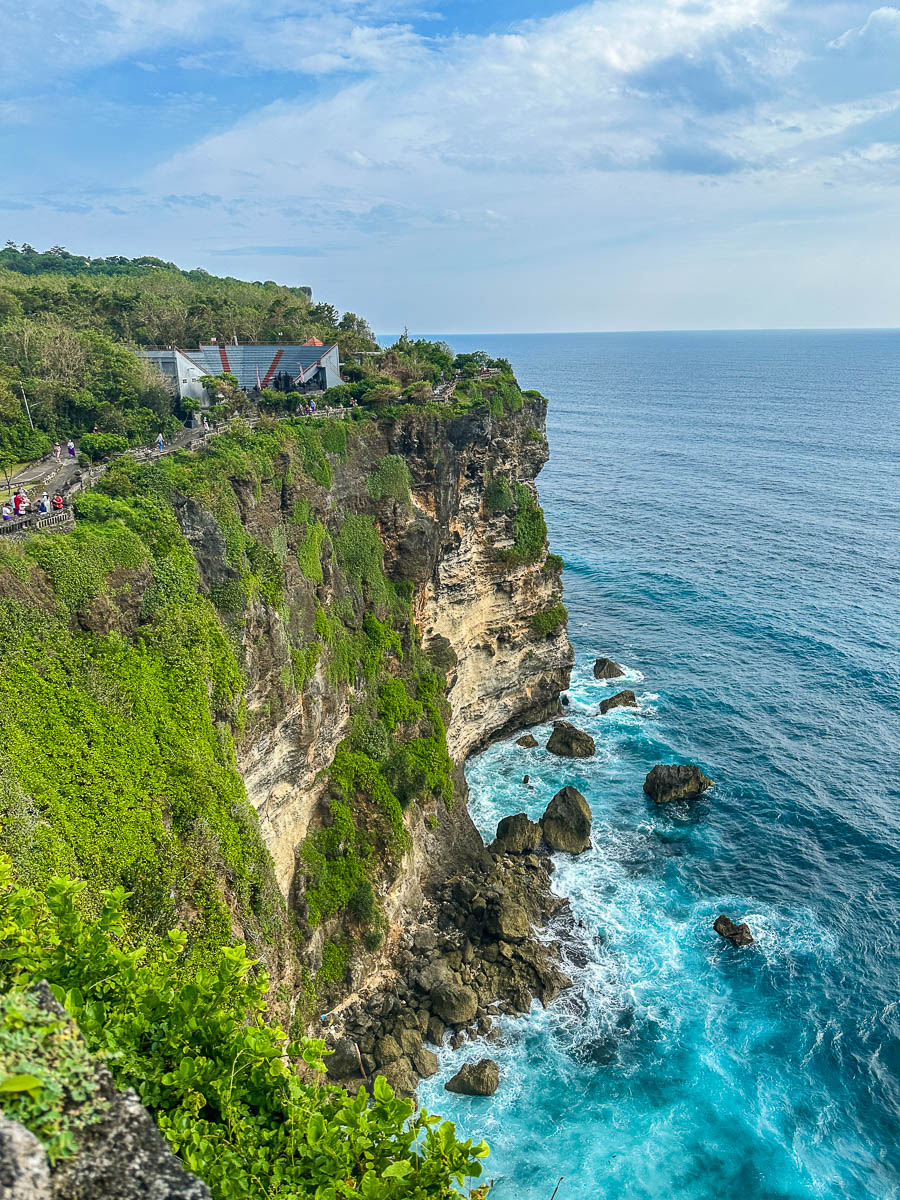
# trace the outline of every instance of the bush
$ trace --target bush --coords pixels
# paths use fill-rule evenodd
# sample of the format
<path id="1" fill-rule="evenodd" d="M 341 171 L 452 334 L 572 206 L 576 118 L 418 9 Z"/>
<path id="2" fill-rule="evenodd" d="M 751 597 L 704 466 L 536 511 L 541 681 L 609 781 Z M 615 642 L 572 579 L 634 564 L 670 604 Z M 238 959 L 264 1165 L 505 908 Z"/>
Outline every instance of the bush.
<path id="1" fill-rule="evenodd" d="M 366 881 L 358 886 L 351 896 L 348 905 L 351 915 L 361 924 L 371 924 L 377 911 L 374 892 L 370 883 Z"/>
<path id="2" fill-rule="evenodd" d="M 97 433 L 95 434 L 85 434 L 81 439 L 79 445 L 79 452 L 87 456 L 93 463 L 112 455 L 124 453 L 128 447 L 128 442 L 126 438 L 120 435 L 105 433 Z"/>
<path id="3" fill-rule="evenodd" d="M 386 498 L 390 498 L 400 502 L 408 502 L 410 498 L 410 488 L 411 480 L 409 470 L 405 461 L 400 455 L 388 454 L 383 457 L 376 468 L 368 477 L 367 486 L 371 498 L 376 501 Z"/>
<path id="4" fill-rule="evenodd" d="M 568 611 L 562 603 L 556 603 L 548 608 L 532 615 L 530 625 L 533 631 L 540 636 L 547 637 L 567 621 L 568 617 Z"/>
<path id="5" fill-rule="evenodd" d="M 97 918 L 85 918 L 78 903 L 85 885 L 63 878 L 51 879 L 45 896 L 13 883 L 8 858 L 0 858 L 0 987 L 20 992 L 42 977 L 76 1020 L 90 1049 L 102 1053 L 119 1086 L 134 1088 L 187 1168 L 207 1181 L 216 1200 L 247 1200 L 336 1196 L 335 1180 L 346 1182 L 341 1194 L 366 1196 L 373 1200 L 451 1200 L 458 1195 L 454 1186 L 480 1174 L 487 1146 L 457 1140 L 454 1128 L 398 1099 L 383 1079 L 376 1080 L 371 1096 L 362 1088 L 356 1097 L 321 1082 L 323 1042 L 302 1038 L 293 1042 L 266 1019 L 267 976 L 248 959 L 243 946 L 222 946 L 213 969 L 186 976 L 181 967 L 188 936 L 174 929 L 158 953 L 149 957 L 128 936 L 124 911 L 128 894 L 121 888 L 106 892 Z M 0 1091 L 0 1101 L 50 1146 L 59 1135 L 59 1096 L 73 1075 L 72 1067 L 41 1076 L 35 1071 L 34 1104 L 23 1104 L 20 1092 Z M 347 943 L 326 943 L 320 975 L 341 979 L 350 956 Z M 34 1040 L 53 1037 L 38 1027 Z M 4 1015 L 18 1002 L 6 1001 Z"/>
<path id="6" fill-rule="evenodd" d="M 543 552 L 546 541 L 547 531 L 542 509 L 531 490 L 524 485 L 516 483 L 514 487 L 516 510 L 513 520 L 514 534 L 514 542 L 512 547 L 498 551 L 498 558 L 511 563 L 524 564 L 535 562 Z"/>
<path id="7" fill-rule="evenodd" d="M 515 500 L 508 482 L 503 476 L 495 476 L 490 480 L 485 491 L 484 506 L 488 512 L 494 514 L 507 512 L 515 507 Z"/>

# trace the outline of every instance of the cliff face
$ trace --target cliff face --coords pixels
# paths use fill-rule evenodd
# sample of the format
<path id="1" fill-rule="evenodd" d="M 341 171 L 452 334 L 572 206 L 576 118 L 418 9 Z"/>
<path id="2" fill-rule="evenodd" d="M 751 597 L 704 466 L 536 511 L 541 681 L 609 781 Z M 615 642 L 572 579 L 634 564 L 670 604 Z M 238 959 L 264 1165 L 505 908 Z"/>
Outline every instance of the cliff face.
<path id="1" fill-rule="evenodd" d="M 530 396 L 519 411 L 499 418 L 483 410 L 447 420 L 416 415 L 366 428 L 354 452 L 337 468 L 328 492 L 316 498 L 320 510 L 333 515 L 333 531 L 347 512 L 372 515 L 383 543 L 385 576 L 411 585 L 413 616 L 425 650 L 435 650 L 449 665 L 447 747 L 454 764 L 455 804 L 430 803 L 405 813 L 411 841 L 395 871 L 385 873 L 380 894 L 388 920 L 403 922 L 405 908 L 420 906 L 423 889 L 438 882 L 466 856 L 479 855 L 482 844 L 466 813 L 462 765 L 468 753 L 513 729 L 556 712 L 560 691 L 567 686 L 573 656 L 563 622 L 548 633 L 536 632 L 531 620 L 560 601 L 560 566 L 548 559 L 543 541 L 529 562 L 516 555 L 514 522 L 508 511 L 493 512 L 485 500 L 493 480 L 535 493 L 535 478 L 549 455 L 544 435 L 545 401 Z M 302 892 L 303 878 L 296 873 L 296 851 L 309 832 L 328 822 L 326 772 L 349 729 L 359 690 L 353 683 L 336 684 L 324 660 L 276 720 L 269 715 L 290 657 L 290 630 L 268 605 L 250 605 L 243 638 L 250 724 L 256 730 L 238 746 L 238 763 L 285 896 Z M 328 562 L 316 588 L 285 562 L 286 606 L 302 613 L 316 603 L 329 607 L 343 596 L 347 580 Z M 277 539 L 279 519 L 297 500 L 285 487 L 277 510 L 247 488 L 240 491 L 243 524 L 257 539 Z M 409 474 L 409 500 L 372 496 L 371 478 L 385 458 L 405 464 Z M 203 563 L 202 545 L 184 519 L 181 524 Z"/>
<path id="2" fill-rule="evenodd" d="M 214 437 L 203 452 L 150 463 L 115 461 L 95 489 L 77 499 L 78 529 L 10 549 L 0 564 L 0 622 L 4 631 L 0 698 L 26 697 L 34 716 L 10 724 L 2 773 L 3 840 L 26 875 L 39 881 L 55 869 L 82 877 L 93 890 L 125 884 L 137 922 L 151 942 L 177 923 L 191 928 L 197 955 L 206 962 L 229 935 L 245 939 L 268 964 L 278 990 L 307 1016 L 340 1000 L 372 972 L 391 971 L 392 956 L 417 913 L 460 870 L 488 871 L 491 862 L 465 808 L 464 757 L 496 736 L 554 713 L 571 668 L 558 560 L 550 556 L 534 481 L 547 457 L 544 399 L 507 384 L 503 401 L 462 410 L 408 408 L 377 420 L 275 422 Z"/>

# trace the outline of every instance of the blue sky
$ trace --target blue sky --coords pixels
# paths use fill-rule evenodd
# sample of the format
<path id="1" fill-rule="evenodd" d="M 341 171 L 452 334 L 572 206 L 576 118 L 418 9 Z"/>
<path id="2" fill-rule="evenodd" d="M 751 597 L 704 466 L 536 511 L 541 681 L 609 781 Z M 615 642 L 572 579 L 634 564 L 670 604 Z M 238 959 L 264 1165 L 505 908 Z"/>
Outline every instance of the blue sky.
<path id="1" fill-rule="evenodd" d="M 469 331 L 900 325 L 900 8 L 831 0 L 608 0 L 574 6 L 542 0 L 317 0 L 104 0 L 35 0 L 15 7 L 8 1 L 0 50 L 0 234 L 43 248 L 57 242 L 83 254 L 149 253 L 219 273 L 313 285 L 316 295 L 365 314 L 376 327 Z"/>

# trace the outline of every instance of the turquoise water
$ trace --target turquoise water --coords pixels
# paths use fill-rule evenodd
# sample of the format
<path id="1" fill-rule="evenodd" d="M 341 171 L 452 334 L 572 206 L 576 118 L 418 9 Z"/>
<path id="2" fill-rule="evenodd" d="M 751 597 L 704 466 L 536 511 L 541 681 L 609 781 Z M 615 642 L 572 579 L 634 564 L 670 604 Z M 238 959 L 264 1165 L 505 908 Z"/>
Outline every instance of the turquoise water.
<path id="1" fill-rule="evenodd" d="M 512 360 L 522 383 L 549 395 L 551 461 L 539 480 L 554 548 L 566 558 L 565 585 L 578 664 L 570 693 L 572 718 L 598 738 L 597 758 L 576 765 L 504 741 L 470 762 L 471 812 L 486 837 L 505 813 L 524 810 L 536 818 L 560 785 L 573 782 L 588 797 L 594 816 L 594 849 L 577 859 L 559 856 L 555 884 L 584 923 L 586 965 L 572 967 L 575 986 L 547 1010 L 504 1023 L 501 1043 L 443 1052 L 440 1075 L 420 1087 L 421 1102 L 491 1141 L 495 1200 L 548 1200 L 561 1175 L 558 1200 L 862 1200 L 900 1197 L 900 804 L 900 434 L 900 333 L 827 333 L 592 335 L 451 338 L 458 351 L 483 346 Z M 696 804 L 657 809 L 641 794 L 643 776 L 659 760 L 697 761 L 717 784 Z M 491 1100 L 452 1097 L 442 1085 L 462 1060 L 488 1054 L 502 1064 L 501 1087 Z M 621 685 L 595 683 L 589 667 L 599 653 L 625 663 L 641 709 L 598 717 L 597 701 Z M 720 910 L 750 923 L 758 944 L 742 951 L 723 943 L 710 928 Z M 527 770 L 536 786 L 530 793 L 519 782 Z"/>

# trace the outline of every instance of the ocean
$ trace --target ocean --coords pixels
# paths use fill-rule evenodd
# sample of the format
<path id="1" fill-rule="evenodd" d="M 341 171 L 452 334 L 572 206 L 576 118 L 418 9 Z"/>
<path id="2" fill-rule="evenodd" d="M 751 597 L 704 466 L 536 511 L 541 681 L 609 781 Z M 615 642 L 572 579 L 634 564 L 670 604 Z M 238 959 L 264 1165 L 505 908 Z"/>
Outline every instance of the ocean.
<path id="1" fill-rule="evenodd" d="M 509 738 L 469 761 L 472 817 L 488 840 L 502 815 L 523 810 L 536 819 L 559 787 L 571 782 L 587 796 L 593 812 L 593 848 L 578 858 L 557 855 L 554 885 L 580 918 L 587 965 L 571 967 L 575 985 L 548 1008 L 503 1023 L 501 1041 L 442 1051 L 440 1073 L 420 1086 L 420 1102 L 492 1144 L 485 1177 L 496 1181 L 491 1200 L 548 1200 L 561 1177 L 556 1200 L 889 1200 L 900 1197 L 900 664 L 900 332 L 855 331 L 449 337 L 457 352 L 480 348 L 511 359 L 522 385 L 548 395 L 551 460 L 538 480 L 553 549 L 565 558 L 564 586 L 577 662 L 569 695 L 571 719 L 598 740 L 593 760 L 556 759 L 542 748 L 522 750 Z M 698 802 L 658 808 L 641 793 L 644 775 L 655 762 L 696 761 L 716 783 Z M 455 1097 L 442 1086 L 462 1061 L 489 1055 L 501 1064 L 501 1084 L 493 1099 Z M 720 911 L 749 923 L 757 942 L 742 950 L 723 942 L 711 927 Z M 635 689 L 640 708 L 598 716 L 598 701 L 624 685 Z M 626 680 L 598 683 L 590 670 L 597 655 L 608 655 L 627 667 Z"/>

